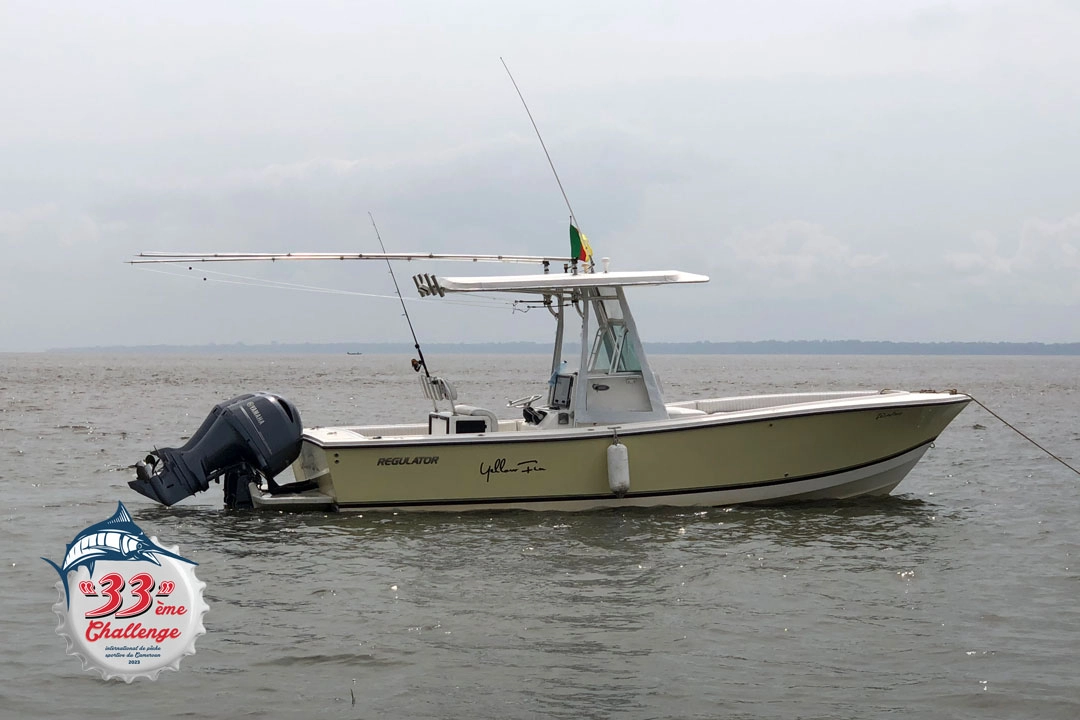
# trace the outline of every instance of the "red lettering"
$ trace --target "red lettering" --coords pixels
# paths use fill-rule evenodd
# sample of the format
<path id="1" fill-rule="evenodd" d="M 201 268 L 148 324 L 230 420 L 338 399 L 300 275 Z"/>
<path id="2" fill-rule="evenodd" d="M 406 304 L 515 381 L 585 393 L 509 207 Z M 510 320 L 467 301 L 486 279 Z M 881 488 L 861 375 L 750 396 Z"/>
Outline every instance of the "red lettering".
<path id="1" fill-rule="evenodd" d="M 97 620 L 93 620 L 88 624 L 85 636 L 88 641 L 93 642 L 99 639 L 100 635 L 96 631 L 100 630 L 108 623 Z"/>
<path id="2" fill-rule="evenodd" d="M 140 573 L 131 578 L 131 594 L 137 598 L 136 604 L 120 612 L 116 612 L 116 619 L 124 619 L 139 616 L 149 610 L 153 602 L 151 595 L 155 587 L 155 581 L 149 573 Z"/>
<path id="3" fill-rule="evenodd" d="M 105 617 L 116 613 L 123 603 L 123 599 L 120 593 L 124 590 L 126 584 L 124 578 L 117 573 L 110 573 L 101 578 L 102 594 L 108 598 L 105 604 L 84 614 L 86 619 Z"/>
<path id="4" fill-rule="evenodd" d="M 166 640 L 179 638 L 182 634 L 180 628 L 173 627 L 157 628 L 145 628 L 138 622 L 130 624 L 122 628 L 113 628 L 109 621 L 92 620 L 88 625 L 85 634 L 86 639 L 90 642 L 113 639 L 152 639 L 156 642 L 160 643 Z"/>
<path id="5" fill-rule="evenodd" d="M 188 611 L 184 605 L 174 606 L 159 604 L 155 609 L 155 615 L 184 615 Z"/>

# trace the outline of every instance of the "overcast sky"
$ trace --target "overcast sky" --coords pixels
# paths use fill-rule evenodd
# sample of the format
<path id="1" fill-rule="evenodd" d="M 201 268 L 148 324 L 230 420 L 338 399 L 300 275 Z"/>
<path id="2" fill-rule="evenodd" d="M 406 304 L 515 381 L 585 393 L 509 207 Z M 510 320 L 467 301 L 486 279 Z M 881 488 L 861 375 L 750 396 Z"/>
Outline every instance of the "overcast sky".
<path id="1" fill-rule="evenodd" d="M 582 226 L 598 256 L 611 256 L 613 269 L 681 269 L 711 275 L 709 285 L 632 290 L 631 300 L 646 340 L 852 339 L 910 341 L 1079 341 L 1080 322 L 1080 2 L 898 1 L 687 2 L 474 0 L 462 2 L 3 2 L 0 21 L 0 352 L 103 345 L 295 342 L 402 342 L 409 338 L 395 300 L 237 285 L 249 277 L 380 295 L 394 291 L 385 267 L 369 263 L 212 267 L 241 279 L 176 268 L 171 275 L 123 263 L 137 251 L 378 251 L 370 210 L 390 251 L 568 253 L 567 212 L 533 131 L 498 58 L 505 57 L 531 107 Z M 550 317 L 410 299 L 421 341 L 548 340 Z M 414 271 L 473 275 L 476 266 L 399 266 L 404 292 Z"/>

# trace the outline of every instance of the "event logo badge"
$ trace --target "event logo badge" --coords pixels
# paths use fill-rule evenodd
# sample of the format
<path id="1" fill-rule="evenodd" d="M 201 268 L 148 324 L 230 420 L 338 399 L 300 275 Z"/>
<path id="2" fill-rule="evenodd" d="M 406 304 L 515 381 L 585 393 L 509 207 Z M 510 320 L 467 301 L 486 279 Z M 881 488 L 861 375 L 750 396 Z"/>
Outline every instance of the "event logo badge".
<path id="1" fill-rule="evenodd" d="M 129 683 L 139 676 L 155 679 L 163 669 L 178 670 L 181 658 L 194 653 L 195 639 L 206 632 L 201 620 L 208 608 L 201 595 L 206 585 L 194 576 L 194 562 L 179 555 L 177 546 L 170 548 L 159 545 L 156 537 L 150 539 L 134 522 L 122 502 L 113 516 L 79 532 L 68 546 L 61 566 L 43 557 L 60 574 L 59 600 L 53 607 L 60 621 L 56 632 L 67 640 L 67 652 L 80 658 L 85 670 L 96 670 L 105 679 L 120 679 Z"/>

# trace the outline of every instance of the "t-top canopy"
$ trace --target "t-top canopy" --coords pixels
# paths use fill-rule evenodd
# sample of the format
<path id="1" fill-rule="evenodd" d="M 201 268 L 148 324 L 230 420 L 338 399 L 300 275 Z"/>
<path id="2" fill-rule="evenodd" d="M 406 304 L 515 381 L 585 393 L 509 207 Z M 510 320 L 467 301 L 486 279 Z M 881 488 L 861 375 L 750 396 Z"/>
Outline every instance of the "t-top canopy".
<path id="1" fill-rule="evenodd" d="M 659 285 L 681 283 L 702 283 L 710 280 L 707 276 L 672 270 L 656 271 L 634 271 L 569 274 L 549 274 L 481 277 L 446 277 L 438 279 L 438 284 L 445 292 L 473 292 L 486 291 L 528 292 L 548 294 L 583 288 Z"/>

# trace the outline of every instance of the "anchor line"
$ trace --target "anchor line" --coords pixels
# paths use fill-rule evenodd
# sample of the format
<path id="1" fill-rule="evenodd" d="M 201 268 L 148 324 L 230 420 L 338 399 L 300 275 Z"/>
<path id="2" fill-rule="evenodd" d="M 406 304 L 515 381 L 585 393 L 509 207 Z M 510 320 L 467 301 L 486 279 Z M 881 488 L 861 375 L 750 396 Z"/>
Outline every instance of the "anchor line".
<path id="1" fill-rule="evenodd" d="M 1078 475 L 1080 475 L 1080 471 L 1044 447 L 1025 433 L 1014 426 L 969 393 L 967 393 L 972 400 L 1007 427 L 1013 431 L 1049 456 L 1063 465 Z"/>

